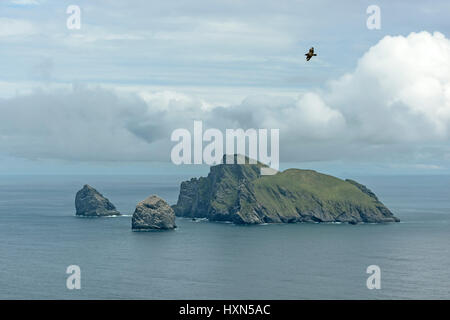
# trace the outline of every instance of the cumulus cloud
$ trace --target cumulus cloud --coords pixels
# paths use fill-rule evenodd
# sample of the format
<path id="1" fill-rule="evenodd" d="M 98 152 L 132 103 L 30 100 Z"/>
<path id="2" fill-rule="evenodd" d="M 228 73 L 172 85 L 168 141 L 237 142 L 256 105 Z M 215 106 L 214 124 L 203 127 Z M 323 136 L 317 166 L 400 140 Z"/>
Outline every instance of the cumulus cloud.
<path id="1" fill-rule="evenodd" d="M 412 33 L 407 37 L 399 36 L 393 37 L 387 36 L 374 46 L 359 60 L 356 70 L 331 83 L 328 89 L 323 96 L 326 102 L 342 112 L 343 116 L 347 119 L 349 126 L 358 128 L 355 132 L 360 138 L 380 143 L 388 143 L 409 141 L 413 142 L 448 139 L 449 133 L 450 107 L 450 41 L 442 34 L 438 32 L 431 34 L 427 32 Z"/>
<path id="2" fill-rule="evenodd" d="M 29 158 L 48 158 L 82 160 L 169 160 L 172 143 L 169 137 L 175 128 L 192 129 L 194 120 L 203 120 L 205 128 L 255 128 L 280 129 L 280 161 L 352 159 L 417 159 L 419 165 L 437 157 L 446 158 L 450 152 L 447 146 L 450 139 L 450 41 L 441 33 L 419 32 L 404 36 L 386 36 L 363 55 L 352 72 L 330 82 L 322 89 L 311 90 L 301 94 L 296 98 L 265 95 L 249 96 L 237 104 L 226 106 L 215 105 L 197 96 L 171 91 L 150 92 L 142 91 L 132 94 L 118 94 L 108 89 L 76 87 L 70 90 L 41 91 L 0 101 L 0 149 L 8 154 Z"/>

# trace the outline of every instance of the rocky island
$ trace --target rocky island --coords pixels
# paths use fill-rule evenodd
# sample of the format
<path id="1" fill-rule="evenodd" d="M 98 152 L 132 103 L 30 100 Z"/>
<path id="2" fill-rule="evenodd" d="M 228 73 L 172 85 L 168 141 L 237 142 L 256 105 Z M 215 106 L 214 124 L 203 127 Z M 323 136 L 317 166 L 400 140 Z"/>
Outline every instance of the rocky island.
<path id="1" fill-rule="evenodd" d="M 249 164 L 248 157 L 245 164 L 227 164 L 223 163 L 211 167 L 207 177 L 194 178 L 189 181 L 182 182 L 177 204 L 173 206 L 176 215 L 181 217 L 198 218 L 207 218 L 211 221 L 227 221 L 239 224 L 314 222 L 372 223 L 398 222 L 399 220 L 368 188 L 352 180 L 342 180 L 338 178 L 311 170 L 290 169 L 271 175 L 265 176 L 260 174 L 260 169 L 267 166 L 261 163 Z"/>
<path id="2" fill-rule="evenodd" d="M 89 185 L 85 185 L 82 189 L 77 192 L 75 200 L 76 214 L 77 216 L 94 217 L 109 216 L 120 215 L 119 211 L 117 211 L 114 205 L 106 198 L 95 189 Z"/>
<path id="3" fill-rule="evenodd" d="M 137 231 L 164 230 L 174 229 L 176 227 L 175 222 L 175 215 L 173 210 L 166 201 L 155 195 L 153 195 L 138 203 L 132 217 L 132 230 Z"/>

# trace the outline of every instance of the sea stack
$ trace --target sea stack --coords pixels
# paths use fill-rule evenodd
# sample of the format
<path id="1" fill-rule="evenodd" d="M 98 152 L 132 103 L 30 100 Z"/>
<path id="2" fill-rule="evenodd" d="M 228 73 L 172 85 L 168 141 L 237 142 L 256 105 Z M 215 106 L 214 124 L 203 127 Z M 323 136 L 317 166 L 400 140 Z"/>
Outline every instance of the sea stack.
<path id="1" fill-rule="evenodd" d="M 95 189 L 89 185 L 85 185 L 81 190 L 77 192 L 75 201 L 76 213 L 77 216 L 91 217 L 114 216 L 120 214 L 112 203 Z"/>
<path id="2" fill-rule="evenodd" d="M 132 231 L 139 231 L 164 230 L 174 229 L 176 227 L 175 222 L 175 215 L 174 211 L 166 201 L 155 195 L 152 195 L 144 200 L 138 203 L 132 217 Z"/>

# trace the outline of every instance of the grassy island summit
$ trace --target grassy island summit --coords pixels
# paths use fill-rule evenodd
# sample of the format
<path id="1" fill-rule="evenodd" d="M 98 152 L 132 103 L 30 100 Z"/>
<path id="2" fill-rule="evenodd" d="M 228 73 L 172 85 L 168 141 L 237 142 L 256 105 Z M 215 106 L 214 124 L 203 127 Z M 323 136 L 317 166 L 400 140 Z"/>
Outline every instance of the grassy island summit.
<path id="1" fill-rule="evenodd" d="M 338 178 L 311 170 L 290 169 L 267 176 L 260 174 L 260 169 L 267 166 L 261 163 L 251 164 L 246 157 L 246 164 L 227 164 L 223 163 L 211 167 L 207 177 L 193 178 L 189 181 L 182 182 L 177 204 L 172 207 L 178 217 L 207 218 L 211 221 L 227 221 L 239 224 L 315 222 L 372 223 L 400 222 L 384 204 L 380 202 L 376 195 L 366 187 L 352 180 L 342 180 Z"/>

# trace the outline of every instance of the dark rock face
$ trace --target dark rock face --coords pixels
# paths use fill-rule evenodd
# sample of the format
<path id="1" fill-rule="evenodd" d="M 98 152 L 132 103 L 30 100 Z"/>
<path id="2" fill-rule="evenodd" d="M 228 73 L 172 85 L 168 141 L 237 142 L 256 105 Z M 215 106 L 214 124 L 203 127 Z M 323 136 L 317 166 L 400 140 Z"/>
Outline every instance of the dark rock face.
<path id="1" fill-rule="evenodd" d="M 95 189 L 88 185 L 85 185 L 81 190 L 77 192 L 75 202 L 76 212 L 76 216 L 96 217 L 117 215 L 121 215 L 120 214 L 112 203 Z"/>
<path id="2" fill-rule="evenodd" d="M 175 222 L 175 214 L 172 208 L 168 205 L 166 201 L 155 195 L 153 195 L 138 203 L 132 218 L 132 229 L 137 231 L 138 230 L 164 230 L 173 229 L 176 227 Z"/>
<path id="3" fill-rule="evenodd" d="M 221 164 L 211 167 L 210 172 L 206 178 L 193 179 L 182 183 L 177 204 L 173 208 L 177 216 L 195 218 L 207 218 L 212 221 L 229 221 L 239 224 L 311 222 L 344 222 L 354 224 L 364 222 L 376 223 L 393 222 L 400 221 L 378 199 L 373 192 L 366 187 L 354 181 L 346 181 L 310 170 L 289 169 L 271 176 L 260 176 L 260 169 L 263 164 Z"/>
<path id="4" fill-rule="evenodd" d="M 213 221 L 235 221 L 240 219 L 236 214 L 240 208 L 240 200 L 244 195 L 246 189 L 251 187 L 249 182 L 260 177 L 260 169 L 263 165 L 259 163 L 242 165 L 241 164 L 222 164 L 210 167 L 210 172 L 207 177 L 193 178 L 189 181 L 182 182 L 179 196 L 177 204 L 173 207 L 177 216 L 186 217 L 207 218 Z M 225 155 L 223 161 L 225 163 Z"/>

